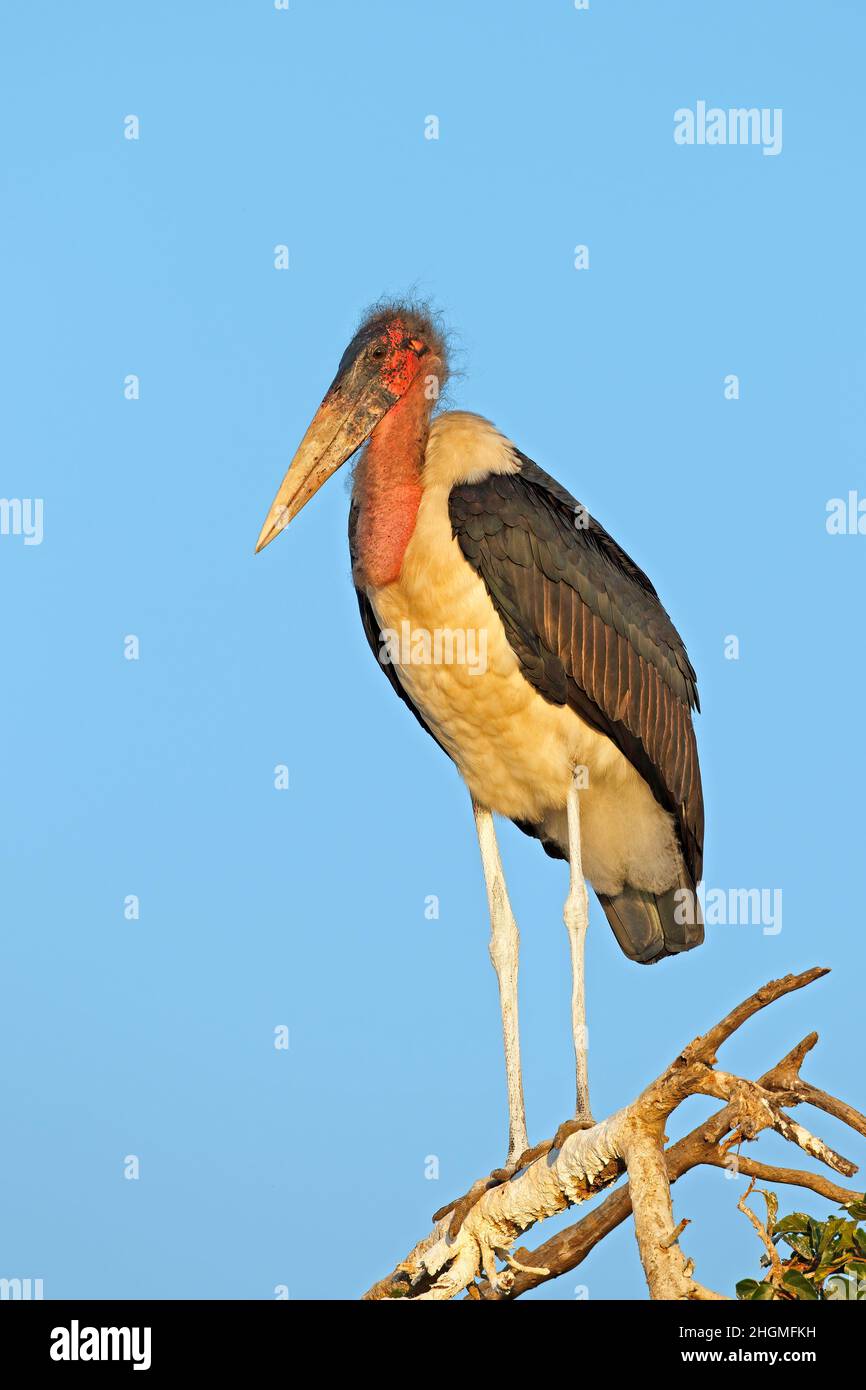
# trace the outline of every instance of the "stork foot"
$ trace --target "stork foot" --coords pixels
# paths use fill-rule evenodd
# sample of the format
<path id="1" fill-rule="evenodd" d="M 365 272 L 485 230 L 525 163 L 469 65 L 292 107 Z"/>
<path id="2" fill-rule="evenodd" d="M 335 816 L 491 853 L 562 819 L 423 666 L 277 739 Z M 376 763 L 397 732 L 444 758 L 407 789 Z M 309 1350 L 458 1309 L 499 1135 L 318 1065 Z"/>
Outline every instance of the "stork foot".
<path id="1" fill-rule="evenodd" d="M 591 1117 L 576 1116 L 562 1123 L 559 1127 L 551 1143 L 551 1148 L 560 1149 L 566 1140 L 573 1134 L 580 1131 L 595 1128 L 595 1120 Z"/>
<path id="2" fill-rule="evenodd" d="M 445 1204 L 434 1213 L 432 1219 L 434 1223 L 442 1220 L 451 1213 L 448 1235 L 452 1240 L 458 1234 L 467 1216 L 485 1193 L 505 1183 L 536 1160 L 561 1147 L 570 1136 L 579 1131 L 594 1128 L 596 1123 L 590 1115 L 580 1115 L 563 1122 L 552 1139 L 543 1141 L 524 1150 L 516 1159 L 510 1160 L 502 1167 L 492 1170 L 488 1176 L 478 1180 L 460 1197 Z"/>
<path id="3" fill-rule="evenodd" d="M 492 1170 L 487 1177 L 477 1180 L 464 1195 L 444 1205 L 432 1216 L 434 1222 L 444 1219 L 449 1213 L 453 1213 L 448 1232 L 450 1238 L 455 1238 L 469 1213 L 486 1192 L 505 1183 L 537 1159 L 547 1154 L 554 1146 L 554 1141 L 546 1140 L 523 1151 L 516 1159 L 508 1161 L 503 1167 Z"/>

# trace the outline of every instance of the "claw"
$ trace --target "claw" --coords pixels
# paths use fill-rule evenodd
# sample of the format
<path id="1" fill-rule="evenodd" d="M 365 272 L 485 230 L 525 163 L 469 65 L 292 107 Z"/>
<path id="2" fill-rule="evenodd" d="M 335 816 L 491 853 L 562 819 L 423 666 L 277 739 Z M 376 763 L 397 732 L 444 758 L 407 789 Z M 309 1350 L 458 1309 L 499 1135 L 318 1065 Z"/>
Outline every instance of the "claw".
<path id="1" fill-rule="evenodd" d="M 432 1216 L 433 1223 L 443 1220 L 449 1213 L 453 1213 L 448 1232 L 449 1238 L 455 1239 L 470 1212 L 486 1192 L 506 1182 L 538 1159 L 559 1148 L 571 1134 L 581 1130 L 595 1128 L 595 1122 L 590 1118 L 574 1118 L 562 1123 L 552 1140 L 546 1140 L 523 1151 L 516 1159 L 493 1171 L 485 1178 L 477 1180 L 466 1193 L 440 1207 Z"/>
<path id="2" fill-rule="evenodd" d="M 560 1149 L 567 1139 L 573 1134 L 577 1132 L 594 1128 L 596 1124 L 592 1118 L 579 1118 L 575 1117 L 562 1123 L 559 1127 L 550 1146 L 554 1149 Z"/>
<path id="3" fill-rule="evenodd" d="M 555 1145 L 555 1141 L 547 1140 L 525 1150 L 514 1160 L 502 1167 L 494 1170 L 485 1178 L 477 1180 L 463 1196 L 448 1203 L 435 1212 L 432 1219 L 434 1223 L 444 1219 L 451 1211 L 453 1214 L 448 1233 L 451 1240 L 456 1237 L 469 1213 L 486 1192 L 508 1181 L 519 1172 L 549 1152 Z"/>
<path id="4" fill-rule="evenodd" d="M 506 1182 L 538 1159 L 561 1147 L 572 1133 L 596 1127 L 593 1118 L 573 1118 L 561 1124 L 552 1140 L 546 1140 L 523 1151 L 518 1158 L 491 1172 L 487 1177 L 477 1180 L 466 1193 L 440 1207 L 432 1216 L 433 1223 L 440 1221 L 453 1212 L 448 1234 L 452 1240 L 456 1237 L 469 1213 L 486 1192 Z"/>

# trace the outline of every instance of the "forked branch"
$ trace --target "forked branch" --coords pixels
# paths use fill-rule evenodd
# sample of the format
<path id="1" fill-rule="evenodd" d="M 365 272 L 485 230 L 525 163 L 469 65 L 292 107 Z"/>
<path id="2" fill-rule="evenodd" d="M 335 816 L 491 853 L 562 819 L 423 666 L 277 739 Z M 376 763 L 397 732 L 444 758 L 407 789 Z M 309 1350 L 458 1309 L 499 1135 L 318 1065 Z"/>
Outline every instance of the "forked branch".
<path id="1" fill-rule="evenodd" d="M 591 1128 L 564 1134 L 533 1149 L 518 1172 L 496 1171 L 436 1213 L 433 1228 L 390 1274 L 373 1286 L 364 1298 L 450 1299 L 461 1294 L 488 1299 L 512 1298 L 573 1268 L 633 1210 L 639 1252 L 652 1299 L 702 1299 L 723 1297 L 699 1285 L 678 1241 L 684 1222 L 675 1225 L 669 1187 L 684 1173 L 701 1164 L 734 1169 L 764 1181 L 798 1184 L 840 1203 L 859 1197 L 820 1175 L 748 1161 L 731 1151 L 770 1128 L 834 1171 L 851 1177 L 857 1167 L 792 1119 L 783 1108 L 808 1102 L 866 1136 L 866 1118 L 851 1106 L 801 1080 L 799 1067 L 818 1039 L 813 1032 L 756 1082 L 714 1069 L 718 1048 L 757 1011 L 828 973 L 823 968 L 769 982 L 734 1009 L 712 1029 L 692 1041 L 632 1103 Z M 531 1226 L 610 1187 L 625 1172 L 630 1180 L 576 1223 L 531 1252 L 514 1248 L 517 1238 Z M 669 1148 L 664 1131 L 669 1116 L 685 1099 L 694 1094 L 711 1095 L 726 1102 L 716 1114 Z"/>

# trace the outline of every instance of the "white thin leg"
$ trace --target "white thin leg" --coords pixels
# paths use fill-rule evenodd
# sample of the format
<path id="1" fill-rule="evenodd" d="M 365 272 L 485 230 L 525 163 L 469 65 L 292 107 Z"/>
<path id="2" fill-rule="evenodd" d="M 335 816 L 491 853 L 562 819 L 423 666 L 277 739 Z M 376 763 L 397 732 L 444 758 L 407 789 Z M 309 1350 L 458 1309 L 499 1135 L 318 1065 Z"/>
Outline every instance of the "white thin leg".
<path id="1" fill-rule="evenodd" d="M 572 967 L 572 1023 L 576 1070 L 576 1120 L 592 1123 L 589 1095 L 587 1059 L 587 1035 L 585 1005 L 585 979 L 584 968 L 585 940 L 588 923 L 588 897 L 582 868 L 579 793 L 573 779 L 567 797 L 570 879 L 569 892 L 565 903 L 563 916 L 569 939 Z"/>
<path id="2" fill-rule="evenodd" d="M 487 893 L 491 926 L 490 956 L 498 978 L 504 1045 L 509 1112 L 509 1142 L 507 1163 L 513 1162 L 529 1147 L 526 1126 L 520 1054 L 517 987 L 519 944 L 519 933 L 509 900 L 491 812 L 473 802 L 473 808 Z"/>

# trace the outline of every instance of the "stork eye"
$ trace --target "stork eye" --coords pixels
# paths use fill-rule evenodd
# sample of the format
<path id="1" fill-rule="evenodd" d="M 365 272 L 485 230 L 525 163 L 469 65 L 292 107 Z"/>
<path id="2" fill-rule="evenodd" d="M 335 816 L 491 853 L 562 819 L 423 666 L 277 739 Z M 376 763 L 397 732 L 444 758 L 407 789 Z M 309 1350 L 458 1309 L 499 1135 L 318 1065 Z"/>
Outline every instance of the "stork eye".
<path id="1" fill-rule="evenodd" d="M 376 345 L 372 350 L 372 356 L 375 358 L 380 359 L 385 356 L 385 348 L 381 345 Z"/>

